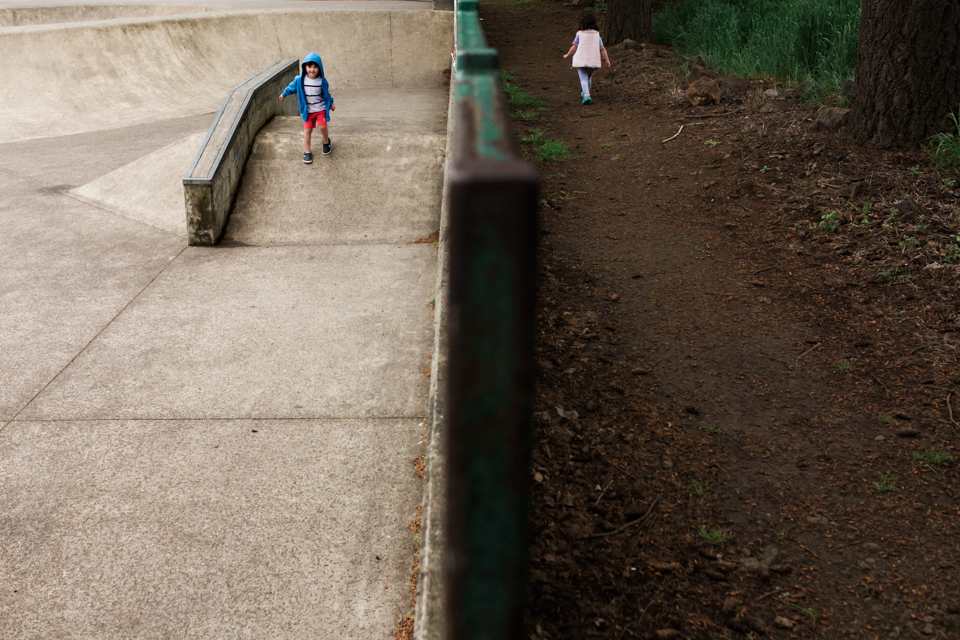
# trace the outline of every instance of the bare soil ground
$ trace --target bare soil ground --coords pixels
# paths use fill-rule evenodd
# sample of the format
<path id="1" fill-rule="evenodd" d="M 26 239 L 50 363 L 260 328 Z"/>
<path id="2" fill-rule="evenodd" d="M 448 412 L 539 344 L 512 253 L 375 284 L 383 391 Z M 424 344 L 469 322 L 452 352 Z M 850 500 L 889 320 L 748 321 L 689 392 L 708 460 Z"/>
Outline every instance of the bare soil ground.
<path id="1" fill-rule="evenodd" d="M 540 128 L 548 138 L 566 141 L 576 158 L 543 165 L 533 510 L 531 524 L 529 638 L 960 638 L 960 366 L 960 309 L 957 234 L 960 197 L 953 175 L 935 173 L 919 153 L 861 148 L 842 135 L 814 131 L 815 108 L 762 97 L 763 86 L 718 106 L 694 107 L 684 98 L 680 58 L 667 46 L 610 51 L 614 68 L 596 74 L 593 105 L 581 107 L 575 71 L 562 59 L 576 31 L 577 10 L 560 4 L 483 2 L 480 9 L 489 41 L 521 86 L 550 105 L 538 120 L 516 122 L 521 136 Z"/>

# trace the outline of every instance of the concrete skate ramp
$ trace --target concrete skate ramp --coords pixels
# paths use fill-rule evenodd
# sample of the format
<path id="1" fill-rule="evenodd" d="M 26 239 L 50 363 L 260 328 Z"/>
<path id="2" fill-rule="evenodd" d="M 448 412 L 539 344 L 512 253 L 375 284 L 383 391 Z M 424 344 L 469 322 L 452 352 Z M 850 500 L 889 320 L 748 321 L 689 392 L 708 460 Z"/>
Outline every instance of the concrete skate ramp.
<path id="1" fill-rule="evenodd" d="M 336 79 L 336 89 L 438 87 L 443 83 L 452 44 L 452 14 L 423 10 L 391 11 L 325 11 L 283 10 L 223 12 L 141 19 L 136 21 L 112 20 L 53 25 L 0 28 L 0 57 L 4 62 L 4 90 L 0 95 L 0 143 L 134 125 L 216 111 L 231 88 L 280 58 L 300 58 L 311 50 L 323 56 L 326 75 Z M 415 59 L 403 52 L 415 52 Z"/>
<path id="2" fill-rule="evenodd" d="M 300 118 L 278 118 L 261 132 L 255 143 L 225 235 L 227 239 L 253 245 L 268 244 L 337 244 L 408 243 L 427 236 L 439 227 L 437 217 L 441 202 L 445 136 L 410 126 L 390 132 L 364 128 L 352 117 L 330 123 L 333 131 L 358 131 L 352 135 L 337 134 L 335 153 L 328 157 L 316 154 L 314 164 L 307 167 L 298 161 L 303 128 Z M 399 107 L 407 96 L 394 94 Z"/>
<path id="3" fill-rule="evenodd" d="M 106 174 L 91 182 L 69 191 L 74 198 L 163 230 L 186 237 L 186 225 L 182 176 L 204 138 L 204 133 L 196 133 L 141 158 L 125 166 Z"/>

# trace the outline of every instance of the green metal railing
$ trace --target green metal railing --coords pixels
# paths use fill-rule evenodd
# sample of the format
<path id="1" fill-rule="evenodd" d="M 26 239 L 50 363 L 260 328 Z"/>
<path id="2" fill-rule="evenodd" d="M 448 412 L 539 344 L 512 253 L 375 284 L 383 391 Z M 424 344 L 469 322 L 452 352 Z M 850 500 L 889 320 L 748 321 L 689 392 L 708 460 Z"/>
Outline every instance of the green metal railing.
<path id="1" fill-rule="evenodd" d="M 533 329 L 535 296 L 536 210 L 539 177 L 535 167 L 519 155 L 500 82 L 498 53 L 487 45 L 474 0 L 460 0 L 456 14 L 456 55 L 452 160 L 448 176 L 450 282 L 449 359 L 446 391 L 448 492 L 447 497 L 445 581 L 447 600 L 446 635 L 450 639 L 520 639 L 526 595 L 530 441 L 533 379 Z"/>

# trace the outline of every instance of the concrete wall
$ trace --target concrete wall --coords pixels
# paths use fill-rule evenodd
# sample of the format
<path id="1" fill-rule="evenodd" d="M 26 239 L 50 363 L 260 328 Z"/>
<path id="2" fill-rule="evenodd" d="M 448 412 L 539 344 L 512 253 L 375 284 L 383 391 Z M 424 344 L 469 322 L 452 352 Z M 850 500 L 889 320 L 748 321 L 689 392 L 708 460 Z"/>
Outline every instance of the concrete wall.
<path id="1" fill-rule="evenodd" d="M 311 50 L 320 53 L 334 98 L 338 88 L 409 88 L 441 85 L 451 57 L 453 15 L 446 11 L 430 11 L 427 2 L 423 11 L 274 11 L 214 12 L 185 16 L 75 23 L 66 25 L 0 28 L 0 56 L 4 61 L 4 91 L 0 93 L 0 142 L 5 142 L 121 127 L 217 111 L 232 87 L 280 58 L 301 58 Z"/>
<path id="2" fill-rule="evenodd" d="M 292 100 L 279 101 L 278 96 L 299 72 L 299 59 L 283 60 L 265 69 L 232 92 L 225 103 L 194 163 L 184 180 L 185 201 L 189 244 L 207 246 L 216 244 L 227 224 L 230 211 L 247 158 L 259 130 L 275 116 L 297 114 L 297 103 Z"/>

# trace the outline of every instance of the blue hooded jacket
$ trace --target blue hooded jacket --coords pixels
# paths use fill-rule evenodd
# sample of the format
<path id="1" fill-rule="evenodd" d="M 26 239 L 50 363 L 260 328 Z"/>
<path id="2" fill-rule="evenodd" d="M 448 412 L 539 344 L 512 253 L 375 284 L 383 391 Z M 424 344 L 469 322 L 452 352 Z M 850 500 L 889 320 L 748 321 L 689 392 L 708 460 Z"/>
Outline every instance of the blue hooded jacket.
<path id="1" fill-rule="evenodd" d="M 302 79 L 306 76 L 305 65 L 310 62 L 317 64 L 320 69 L 319 77 L 321 80 L 321 96 L 326 103 L 325 120 L 330 121 L 330 107 L 333 103 L 333 99 L 328 90 L 328 83 L 325 77 L 323 67 L 322 61 L 317 53 L 311 51 L 304 59 L 301 65 L 301 74 L 294 79 L 282 93 L 284 97 L 296 93 L 298 98 L 299 111 L 304 122 L 308 119 L 308 113 L 305 93 Z"/>

